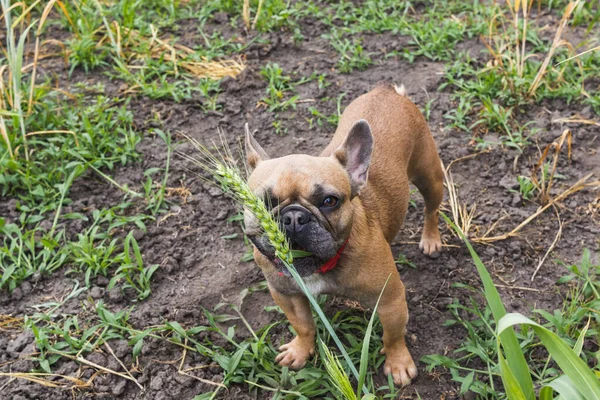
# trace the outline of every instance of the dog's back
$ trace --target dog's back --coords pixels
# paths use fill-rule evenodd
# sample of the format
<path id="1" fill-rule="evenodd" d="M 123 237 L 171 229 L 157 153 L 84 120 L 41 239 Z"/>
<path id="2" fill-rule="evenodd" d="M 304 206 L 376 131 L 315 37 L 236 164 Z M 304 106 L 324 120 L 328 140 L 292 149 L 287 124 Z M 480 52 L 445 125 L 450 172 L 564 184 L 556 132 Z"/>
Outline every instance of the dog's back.
<path id="1" fill-rule="evenodd" d="M 402 225 L 408 206 L 409 182 L 427 181 L 431 168 L 435 170 L 436 179 L 441 179 L 441 169 L 436 147 L 426 121 L 419 109 L 406 95 L 406 91 L 403 86 L 398 87 L 390 83 L 379 83 L 374 89 L 353 101 L 342 114 L 339 125 L 331 142 L 323 152 L 323 156 L 332 154 L 341 144 L 353 124 L 360 119 L 365 119 L 371 127 L 374 140 L 374 147 L 367 187 L 359 196 L 366 209 L 373 210 L 382 227 L 386 239 L 391 242 Z M 377 198 L 377 203 L 373 202 L 372 198 Z"/>

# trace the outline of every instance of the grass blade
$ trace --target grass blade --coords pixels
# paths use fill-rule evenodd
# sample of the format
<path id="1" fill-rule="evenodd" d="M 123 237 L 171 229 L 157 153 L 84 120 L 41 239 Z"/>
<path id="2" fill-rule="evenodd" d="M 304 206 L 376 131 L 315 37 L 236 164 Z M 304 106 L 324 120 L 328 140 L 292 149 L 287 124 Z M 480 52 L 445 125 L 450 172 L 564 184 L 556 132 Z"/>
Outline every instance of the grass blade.
<path id="1" fill-rule="evenodd" d="M 515 313 L 511 313 L 504 316 L 498 323 L 499 346 L 500 344 L 502 331 L 512 331 L 512 326 L 517 325 L 528 325 L 534 330 L 552 357 L 564 373 L 568 376 L 586 399 L 600 399 L 600 382 L 596 376 L 568 345 L 559 337 L 553 332 L 526 317 L 521 314 Z"/>
<path id="2" fill-rule="evenodd" d="M 344 358 L 348 364 L 351 371 L 357 380 L 359 380 L 359 374 L 344 346 L 341 342 L 335 331 L 316 300 L 312 295 L 293 265 L 282 259 L 282 261 L 309 301 L 319 317 Z M 362 390 L 365 394 L 369 394 L 367 389 L 363 384 Z"/>
<path id="3" fill-rule="evenodd" d="M 361 358 L 360 367 L 356 397 L 360 397 L 360 390 L 364 384 L 367 371 L 368 364 L 369 348 L 372 330 L 376 314 L 377 309 L 381 298 L 391 276 L 391 273 L 387 279 L 382 289 L 375 306 L 364 336 L 362 349 L 361 352 Z"/>
<path id="4" fill-rule="evenodd" d="M 540 400 L 544 400 L 546 399 L 553 400 L 553 390 L 560 394 L 563 399 L 574 400 L 586 400 L 577 389 L 575 385 L 571 379 L 568 376 L 564 375 L 555 379 L 542 388 L 540 392 Z M 545 398 L 542 396 L 546 396 Z"/>
<path id="5" fill-rule="evenodd" d="M 520 386 L 522 392 L 527 400 L 535 400 L 535 394 L 531 374 L 523 353 L 513 329 L 507 329 L 502 331 L 498 330 L 502 344 L 506 352 L 506 361 Z M 452 227 L 462 239 L 469 251 L 482 281 L 484 288 L 485 296 L 489 305 L 497 325 L 500 321 L 507 313 L 497 290 L 489 273 L 481 260 L 464 234 L 445 214 L 440 212 L 446 223 Z"/>
<path id="6" fill-rule="evenodd" d="M 502 380 L 507 396 L 509 400 L 525 400 L 526 397 L 522 390 L 520 385 L 507 363 L 500 349 L 499 348 L 498 355 L 499 359 L 499 363 L 501 370 L 501 376 Z"/>

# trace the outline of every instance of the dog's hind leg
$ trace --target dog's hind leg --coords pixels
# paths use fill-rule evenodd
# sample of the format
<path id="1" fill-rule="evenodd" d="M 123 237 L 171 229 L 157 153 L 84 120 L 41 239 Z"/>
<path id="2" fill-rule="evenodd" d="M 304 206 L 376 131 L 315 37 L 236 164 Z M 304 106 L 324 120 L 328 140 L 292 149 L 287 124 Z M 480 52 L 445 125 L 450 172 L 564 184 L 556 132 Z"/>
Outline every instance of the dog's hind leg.
<path id="1" fill-rule="evenodd" d="M 424 227 L 419 247 L 425 254 L 435 258 L 441 250 L 441 240 L 438 225 L 438 219 L 439 207 L 443 198 L 443 174 L 442 165 L 434 142 L 431 134 L 422 138 L 421 147 L 413 156 L 414 163 L 411 164 L 410 178 L 412 182 L 418 189 L 424 199 L 425 205 Z"/>

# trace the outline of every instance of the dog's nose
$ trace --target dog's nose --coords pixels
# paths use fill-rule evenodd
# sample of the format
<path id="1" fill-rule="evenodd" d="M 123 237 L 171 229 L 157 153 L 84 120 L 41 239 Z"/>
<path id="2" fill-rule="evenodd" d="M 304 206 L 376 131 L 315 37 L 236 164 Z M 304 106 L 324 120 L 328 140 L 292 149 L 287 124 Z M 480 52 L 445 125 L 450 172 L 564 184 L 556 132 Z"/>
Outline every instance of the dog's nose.
<path id="1" fill-rule="evenodd" d="M 310 220 L 311 215 L 309 211 L 302 207 L 296 206 L 288 206 L 283 210 L 282 214 L 281 219 L 286 230 L 288 234 L 294 234 L 300 232 L 303 228 Z"/>

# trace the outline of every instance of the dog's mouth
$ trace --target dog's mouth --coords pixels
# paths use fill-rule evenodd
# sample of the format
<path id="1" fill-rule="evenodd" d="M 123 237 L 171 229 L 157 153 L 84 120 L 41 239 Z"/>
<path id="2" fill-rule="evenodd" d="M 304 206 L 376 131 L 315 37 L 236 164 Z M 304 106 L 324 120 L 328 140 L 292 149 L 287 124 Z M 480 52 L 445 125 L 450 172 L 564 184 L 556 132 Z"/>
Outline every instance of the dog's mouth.
<path id="1" fill-rule="evenodd" d="M 311 252 L 305 247 L 291 240 L 290 247 L 292 254 L 294 267 L 300 276 L 304 277 L 312 275 L 317 270 L 327 261 L 322 259 Z M 283 261 L 276 256 L 275 249 L 271 246 L 266 237 L 259 236 L 249 237 L 253 243 L 262 254 L 275 266 L 277 270 L 285 276 L 291 277 L 291 275 Z"/>

